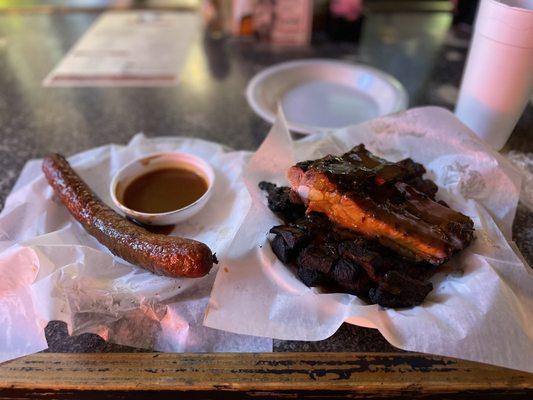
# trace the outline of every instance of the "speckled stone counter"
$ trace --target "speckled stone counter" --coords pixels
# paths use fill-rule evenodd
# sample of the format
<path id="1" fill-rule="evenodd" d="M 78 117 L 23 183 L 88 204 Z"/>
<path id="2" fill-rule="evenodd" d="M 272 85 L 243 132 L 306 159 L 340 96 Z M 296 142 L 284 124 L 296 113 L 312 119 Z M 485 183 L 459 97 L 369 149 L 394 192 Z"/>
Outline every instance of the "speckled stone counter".
<path id="1" fill-rule="evenodd" d="M 220 142 L 237 149 L 255 150 L 268 132 L 269 125 L 254 114 L 246 103 L 244 92 L 248 80 L 261 69 L 276 63 L 293 59 L 325 57 L 370 64 L 393 75 L 403 83 L 409 94 L 411 106 L 438 105 L 453 109 L 469 44 L 469 34 L 451 27 L 451 14 L 437 13 L 388 13 L 368 15 L 360 43 L 338 44 L 319 40 L 311 47 L 303 49 L 281 50 L 243 40 L 215 40 L 200 36 L 193 46 L 184 69 L 182 82 L 178 86 L 158 88 L 43 88 L 40 82 L 98 16 L 92 13 L 75 13 L 51 15 L 37 14 L 0 14 L 0 171 L 0 209 L 25 162 L 53 151 L 68 155 L 110 142 L 125 143 L 137 132 L 144 132 L 147 136 L 186 135 Z M 377 331 L 344 324 L 330 339 L 318 342 L 274 341 L 275 351 L 390 351 L 394 350 Z M 51 351 L 140 351 L 107 344 L 99 336 L 87 334 L 72 338 L 68 336 L 64 323 L 54 321 L 47 327 L 46 334 Z M 533 152 L 533 107 L 529 105 L 503 151 Z M 513 236 L 529 263 L 533 260 L 533 213 L 520 206 L 516 217 Z"/>

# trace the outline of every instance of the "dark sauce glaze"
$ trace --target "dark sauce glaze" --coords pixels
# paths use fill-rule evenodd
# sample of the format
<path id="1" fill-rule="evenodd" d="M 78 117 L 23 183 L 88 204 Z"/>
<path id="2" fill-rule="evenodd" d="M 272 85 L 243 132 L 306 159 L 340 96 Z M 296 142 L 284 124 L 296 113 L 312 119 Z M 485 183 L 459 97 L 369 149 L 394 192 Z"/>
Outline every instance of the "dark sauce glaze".
<path id="1" fill-rule="evenodd" d="M 318 160 L 306 161 L 296 164 L 304 171 L 313 170 L 323 173 L 341 191 L 348 196 L 358 205 L 383 221 L 402 231 L 406 235 L 424 237 L 424 241 L 448 254 L 461 249 L 473 239 L 473 223 L 470 218 L 451 209 L 442 203 L 436 202 L 435 197 L 438 188 L 432 181 L 422 178 L 426 170 L 422 165 L 408 158 L 395 163 L 379 158 L 368 151 L 364 145 L 360 144 L 341 156 L 327 156 Z M 409 250 L 398 246 L 387 238 L 380 238 L 387 246 L 392 247 L 398 252 L 411 257 Z"/>
<path id="2" fill-rule="evenodd" d="M 311 169 L 321 172 L 327 175 L 330 180 L 343 190 L 347 191 L 352 190 L 359 190 L 366 187 L 373 187 L 400 181 L 406 181 L 420 177 L 426 172 L 425 168 L 420 164 L 415 162 L 409 158 L 396 163 L 388 161 L 374 155 L 367 150 L 362 143 L 341 156 L 337 156 L 329 155 L 317 160 L 300 162 L 296 165 L 304 171 Z"/>

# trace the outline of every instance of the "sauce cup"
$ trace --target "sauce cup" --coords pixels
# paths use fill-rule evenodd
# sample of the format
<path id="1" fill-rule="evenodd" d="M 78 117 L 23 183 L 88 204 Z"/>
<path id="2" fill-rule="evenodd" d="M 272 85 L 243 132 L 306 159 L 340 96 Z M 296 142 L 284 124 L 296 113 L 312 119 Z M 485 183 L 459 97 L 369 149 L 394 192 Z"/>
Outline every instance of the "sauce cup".
<path id="1" fill-rule="evenodd" d="M 177 152 L 161 152 L 150 154 L 137 159 L 129 163 L 120 169 L 113 177 L 110 186 L 110 195 L 112 200 L 116 207 L 122 211 L 125 215 L 143 224 L 152 225 L 172 225 L 186 220 L 192 217 L 202 209 L 210 199 L 212 193 L 215 180 L 215 174 L 212 167 L 206 162 L 200 158 L 189 153 Z M 203 195 L 191 204 L 181 208 L 167 212 L 155 213 L 149 213 L 137 211 L 128 207 L 123 203 L 124 193 L 127 188 L 136 178 L 159 169 L 176 168 L 188 170 L 195 173 L 204 179 L 207 185 L 207 190 Z"/>

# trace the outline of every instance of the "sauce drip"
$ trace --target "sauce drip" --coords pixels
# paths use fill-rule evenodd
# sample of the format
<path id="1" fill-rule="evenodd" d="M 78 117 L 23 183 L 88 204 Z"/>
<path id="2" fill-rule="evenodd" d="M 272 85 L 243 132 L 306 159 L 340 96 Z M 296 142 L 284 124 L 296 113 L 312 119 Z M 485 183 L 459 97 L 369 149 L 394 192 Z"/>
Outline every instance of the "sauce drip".
<path id="1" fill-rule="evenodd" d="M 138 177 L 131 182 L 126 188 L 123 195 L 122 202 L 126 207 L 139 212 L 150 213 L 162 213 L 176 210 L 187 206 L 193 203 L 197 200 L 206 192 L 208 187 L 204 178 L 192 171 L 180 168 L 166 168 L 149 172 Z"/>

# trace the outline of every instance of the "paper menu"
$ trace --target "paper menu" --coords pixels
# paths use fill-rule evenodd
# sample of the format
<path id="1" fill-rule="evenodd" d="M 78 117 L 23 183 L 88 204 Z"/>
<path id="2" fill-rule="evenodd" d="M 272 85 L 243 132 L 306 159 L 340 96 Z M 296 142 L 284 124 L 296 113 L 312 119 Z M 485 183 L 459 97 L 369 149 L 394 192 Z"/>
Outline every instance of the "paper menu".
<path id="1" fill-rule="evenodd" d="M 46 86 L 155 86 L 176 84 L 191 44 L 198 32 L 200 24 L 199 15 L 189 12 L 124 11 L 103 13 L 46 78 L 42 83 Z"/>

